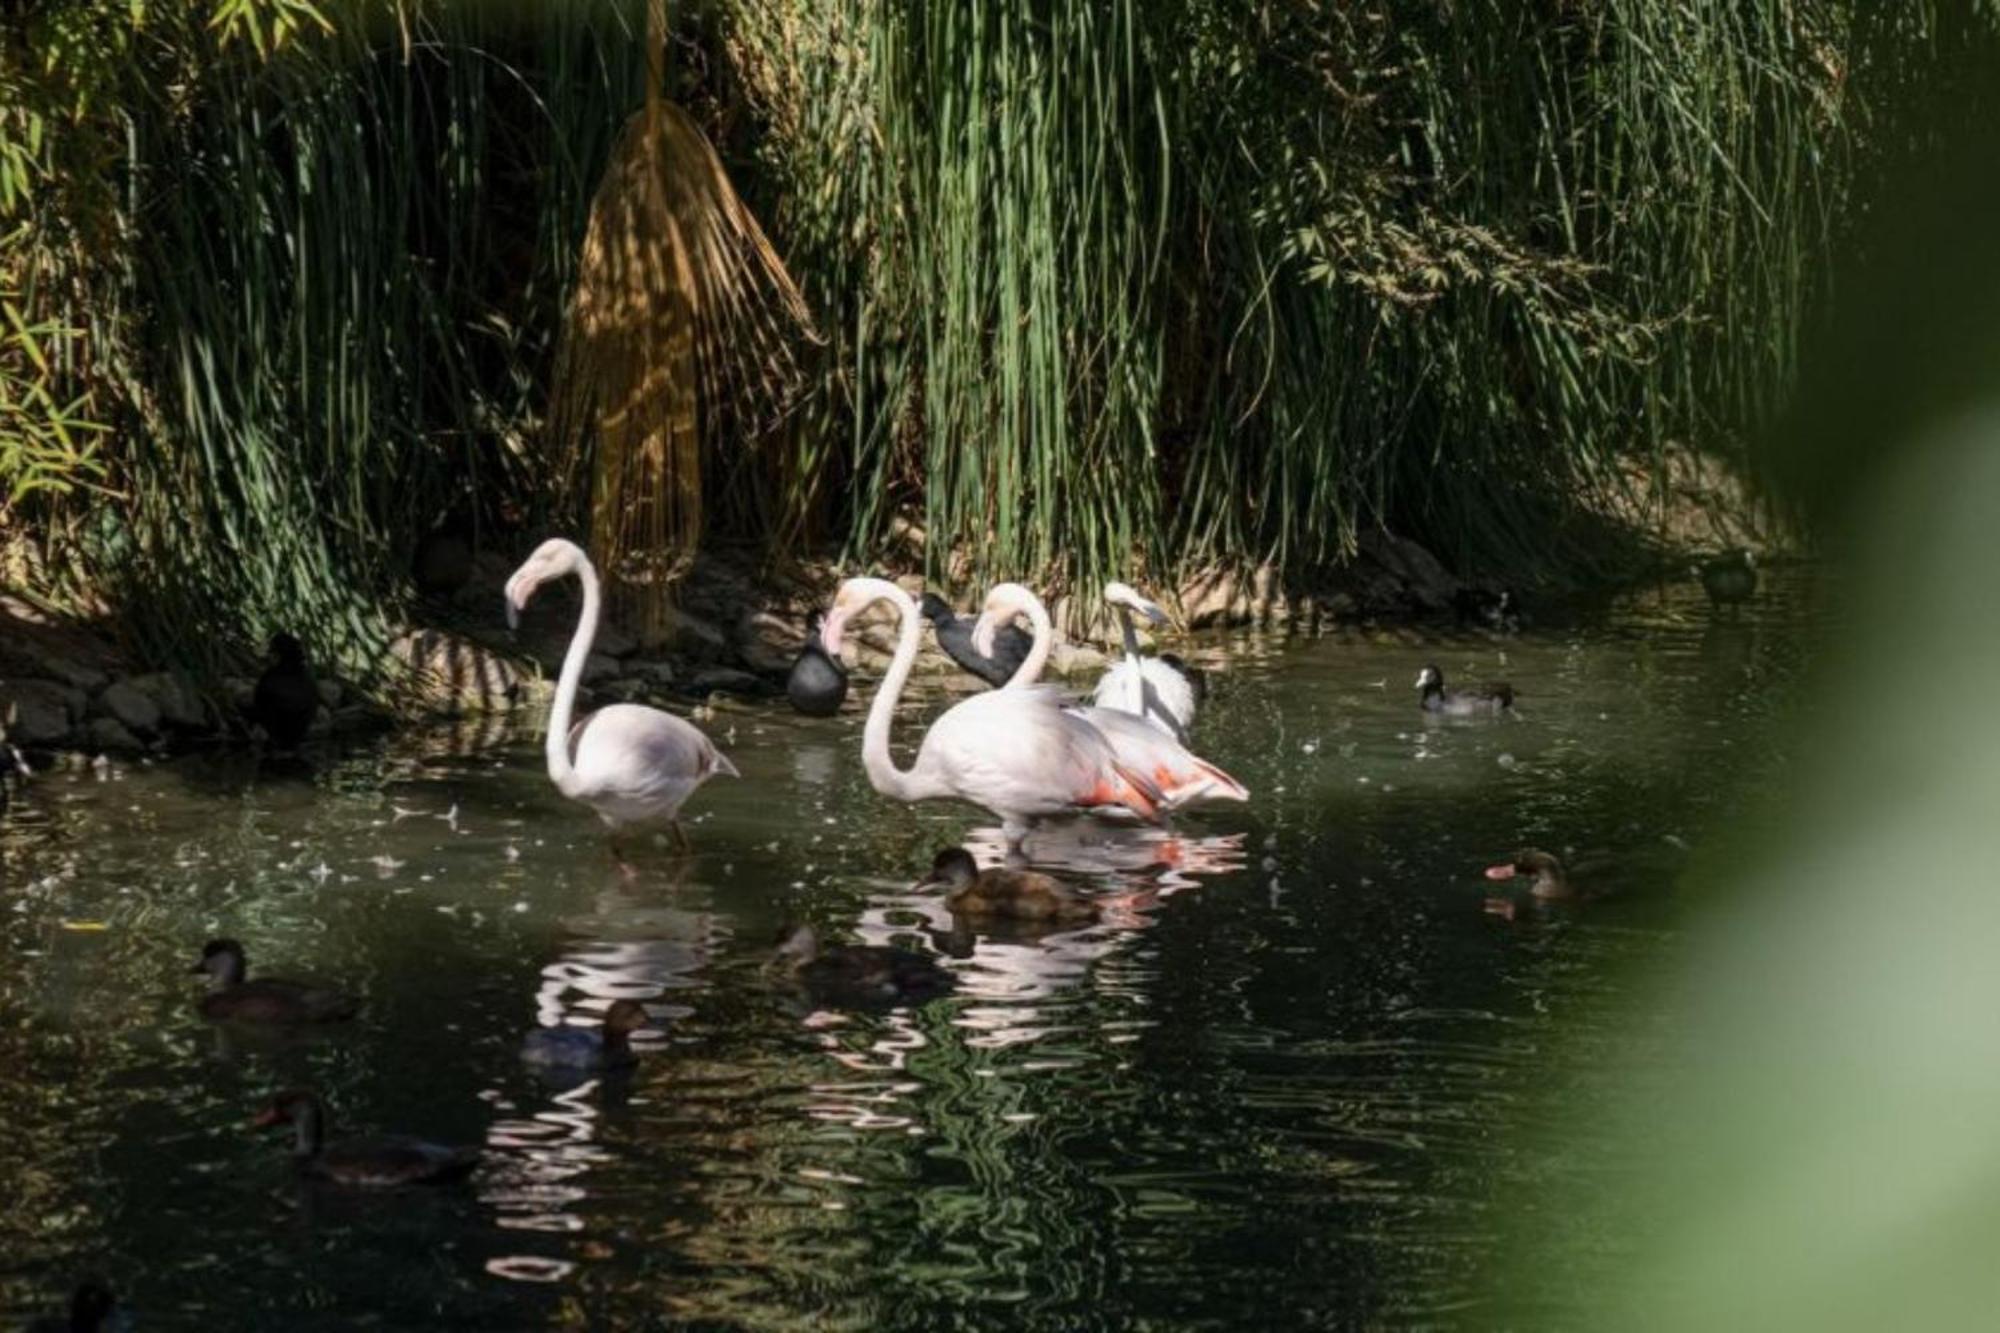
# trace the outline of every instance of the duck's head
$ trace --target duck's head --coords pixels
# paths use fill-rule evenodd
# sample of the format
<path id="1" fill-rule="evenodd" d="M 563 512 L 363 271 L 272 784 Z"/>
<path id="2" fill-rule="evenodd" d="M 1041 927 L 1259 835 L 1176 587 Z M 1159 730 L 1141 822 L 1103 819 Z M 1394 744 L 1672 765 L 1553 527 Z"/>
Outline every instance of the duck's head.
<path id="1" fill-rule="evenodd" d="M 940 850 L 934 857 L 929 875 L 918 887 L 962 888 L 972 883 L 978 876 L 978 865 L 971 853 L 962 847 L 955 846 Z"/>
<path id="2" fill-rule="evenodd" d="M 1487 879 L 1497 881 L 1509 880 L 1518 875 L 1527 875 L 1539 880 L 1561 881 L 1564 875 L 1563 866 L 1557 857 L 1538 848 L 1527 848 L 1516 852 L 1511 860 L 1490 866 L 1484 871 Z"/>
<path id="3" fill-rule="evenodd" d="M 561 538 L 551 538 L 540 545 L 510 577 L 505 587 L 505 598 L 509 628 L 517 627 L 520 615 L 538 588 L 544 583 L 568 576 L 587 563 L 587 558 L 577 544 Z"/>
<path id="4" fill-rule="evenodd" d="M 1427 664 L 1419 672 L 1415 681 L 1415 688 L 1426 693 L 1444 690 L 1444 681 L 1440 669 L 1432 664 Z"/>
<path id="5" fill-rule="evenodd" d="M 649 1020 L 649 1015 L 639 1002 L 628 999 L 620 999 L 609 1006 L 602 1019 L 603 1032 L 608 1036 L 624 1036 L 643 1028 Z"/>
<path id="6" fill-rule="evenodd" d="M 198 961 L 188 970 L 193 973 L 206 973 L 217 984 L 233 984 L 242 980 L 248 967 L 244 948 L 232 938 L 216 938 L 207 942 Z"/>
<path id="7" fill-rule="evenodd" d="M 973 649 L 984 657 L 992 657 L 996 638 L 1000 629 L 1013 623 L 1017 617 L 1026 613 L 1029 605 L 1036 600 L 1029 589 L 1017 582 L 1004 582 L 994 586 L 988 593 L 972 634 Z"/>
<path id="8" fill-rule="evenodd" d="M 288 632 L 281 631 L 273 635 L 269 643 L 268 650 L 271 657 L 281 666 L 292 667 L 304 666 L 305 660 L 304 648 L 300 640 Z"/>

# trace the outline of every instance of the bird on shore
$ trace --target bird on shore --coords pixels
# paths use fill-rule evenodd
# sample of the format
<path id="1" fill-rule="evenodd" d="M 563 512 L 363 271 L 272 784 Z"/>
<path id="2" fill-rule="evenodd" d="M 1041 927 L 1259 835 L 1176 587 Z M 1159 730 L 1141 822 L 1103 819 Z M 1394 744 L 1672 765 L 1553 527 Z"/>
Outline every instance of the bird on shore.
<path id="1" fill-rule="evenodd" d="M 476 1148 L 443 1145 L 410 1136 L 378 1135 L 325 1143 L 323 1104 L 311 1091 L 291 1090 L 277 1094 L 252 1120 L 253 1127 L 264 1128 L 290 1124 L 294 1131 L 293 1163 L 301 1174 L 349 1187 L 392 1188 L 406 1185 L 444 1183 L 464 1177 L 478 1164 L 482 1153 Z"/>
<path id="2" fill-rule="evenodd" d="M 1179 661 L 1166 656 L 1143 658 L 1133 622 L 1134 613 L 1156 626 L 1169 623 L 1165 610 L 1121 581 L 1106 583 L 1103 598 L 1118 612 L 1124 657 L 1105 672 L 1093 690 L 1092 701 L 1098 708 L 1110 708 L 1138 715 L 1185 744 L 1197 709 L 1197 689 L 1180 667 Z"/>
<path id="3" fill-rule="evenodd" d="M 1436 665 L 1425 665 L 1416 678 L 1416 687 L 1420 692 L 1420 703 L 1424 711 L 1438 715 L 1460 717 L 1495 715 L 1511 709 L 1515 697 L 1513 687 L 1505 682 L 1495 682 L 1458 691 L 1448 690 L 1441 670 Z"/>
<path id="4" fill-rule="evenodd" d="M 247 959 L 242 946 L 235 939 L 210 939 L 190 972 L 207 974 L 210 988 L 198 1003 L 201 1016 L 212 1021 L 256 1024 L 297 1025 L 332 1023 L 352 1018 L 360 1007 L 357 998 L 336 988 L 308 982 L 276 978 L 247 979 Z"/>
<path id="5" fill-rule="evenodd" d="M 972 622 L 960 616 L 938 595 L 926 591 L 920 605 L 922 616 L 931 622 L 938 645 L 959 666 L 995 688 L 1003 687 L 1018 670 L 1032 648 L 1027 635 L 1012 626 L 997 635 L 985 651 L 974 646 Z"/>
<path id="6" fill-rule="evenodd" d="M 318 688 L 300 640 L 288 632 L 275 633 L 268 646 L 272 661 L 256 682 L 251 705 L 251 720 L 262 727 L 275 749 L 294 750 L 305 738 L 316 717 L 320 702 Z"/>
<path id="7" fill-rule="evenodd" d="M 556 537 L 545 542 L 511 575 L 504 592 L 510 628 L 541 584 L 573 574 L 582 582 L 583 604 L 578 624 L 562 664 L 545 743 L 548 774 L 561 794 L 591 807 L 612 832 L 614 855 L 619 831 L 635 826 L 666 825 L 686 844 L 676 816 L 696 789 L 714 775 L 740 776 L 733 764 L 694 725 L 659 709 L 633 704 L 612 704 L 573 722 L 584 667 L 598 630 L 602 599 L 599 577 L 585 553 L 573 543 Z"/>
<path id="8" fill-rule="evenodd" d="M 936 853 L 929 876 L 917 887 L 944 887 L 944 906 L 954 914 L 979 919 L 1000 919 L 1029 922 L 1084 923 L 1097 920 L 1101 914 L 1098 905 L 1050 876 L 1031 870 L 997 867 L 981 869 L 970 852 L 961 847 L 949 847 Z"/>

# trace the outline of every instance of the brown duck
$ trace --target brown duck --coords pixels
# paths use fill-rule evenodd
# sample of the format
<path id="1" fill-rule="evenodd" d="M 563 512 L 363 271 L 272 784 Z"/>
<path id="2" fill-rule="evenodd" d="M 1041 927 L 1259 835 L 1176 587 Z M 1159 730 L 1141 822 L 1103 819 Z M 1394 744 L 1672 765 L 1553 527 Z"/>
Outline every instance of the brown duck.
<path id="1" fill-rule="evenodd" d="M 293 1090 L 277 1094 L 252 1121 L 254 1127 L 263 1128 L 289 1123 L 295 1129 L 294 1162 L 301 1174 L 351 1187 L 390 1188 L 407 1185 L 443 1183 L 466 1176 L 477 1164 L 481 1153 L 475 1148 L 442 1145 L 406 1136 L 380 1136 L 350 1139 L 328 1144 L 323 1141 L 323 1113 L 320 1101 L 311 1091 Z"/>
<path id="2" fill-rule="evenodd" d="M 968 851 L 957 846 L 938 851 L 929 876 L 919 887 L 937 886 L 946 888 L 945 905 L 953 914 L 973 918 L 1039 922 L 1085 923 L 1099 919 L 1100 906 L 1044 873 L 1000 867 L 981 869 Z"/>
<path id="3" fill-rule="evenodd" d="M 1505 882 L 1524 875 L 1532 877 L 1526 896 L 1534 903 L 1576 902 L 1582 896 L 1570 881 L 1563 865 L 1557 857 L 1541 849 L 1529 848 L 1517 852 L 1511 860 L 1490 866 L 1484 871 L 1488 881 Z M 1489 896 L 1485 901 L 1485 911 L 1512 921 L 1518 912 L 1517 898 L 1509 896 Z"/>

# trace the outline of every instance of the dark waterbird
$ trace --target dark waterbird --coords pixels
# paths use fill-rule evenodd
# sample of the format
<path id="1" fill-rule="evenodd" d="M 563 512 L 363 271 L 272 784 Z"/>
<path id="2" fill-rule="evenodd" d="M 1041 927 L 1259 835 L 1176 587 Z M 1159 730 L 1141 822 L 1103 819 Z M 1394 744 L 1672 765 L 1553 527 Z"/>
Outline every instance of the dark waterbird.
<path id="1" fill-rule="evenodd" d="M 1004 686 L 1026 661 L 1033 646 L 1032 636 L 1012 624 L 1002 627 L 994 636 L 989 657 L 973 645 L 973 622 L 957 615 L 945 601 L 934 593 L 926 592 L 920 606 L 922 616 L 931 622 L 939 647 L 959 666 L 996 688 Z"/>
<path id="2" fill-rule="evenodd" d="M 273 660 L 256 683 L 251 710 L 252 721 L 261 726 L 275 747 L 286 750 L 294 749 L 305 739 L 319 708 L 319 693 L 300 641 L 289 633 L 279 632 L 270 641 L 270 654 Z"/>
<path id="3" fill-rule="evenodd" d="M 638 1058 L 629 1045 L 629 1034 L 644 1027 L 648 1018 L 642 1004 L 623 998 L 613 1003 L 605 1012 L 601 1026 L 595 1029 L 569 1025 L 535 1029 L 525 1037 L 521 1050 L 521 1060 L 532 1066 L 551 1070 L 588 1071 L 622 1068 L 635 1064 Z"/>
<path id="4" fill-rule="evenodd" d="M 1462 624 L 1483 627 L 1496 633 L 1509 634 L 1519 631 L 1520 619 L 1518 603 L 1512 591 L 1504 588 L 1498 590 L 1468 585 L 1460 588 L 1454 595 L 1453 604 L 1457 617 Z"/>
<path id="5" fill-rule="evenodd" d="M 1759 577 L 1753 556 L 1747 549 L 1733 548 L 1703 562 L 1699 568 L 1699 575 L 1705 590 L 1713 603 L 1719 606 L 1738 606 L 1750 600 L 1756 592 Z"/>
<path id="6" fill-rule="evenodd" d="M 1509 882 L 1523 875 L 1532 877 L 1525 896 L 1534 903 L 1573 902 L 1581 897 L 1571 882 L 1561 861 L 1551 853 L 1535 848 L 1519 850 L 1510 860 L 1487 867 L 1484 873 L 1489 882 Z M 1519 904 L 1513 896 L 1488 896 L 1485 901 L 1485 911 L 1512 920 L 1518 912 Z"/>
<path id="7" fill-rule="evenodd" d="M 945 905 L 952 913 L 972 918 L 1038 922 L 1080 923 L 1098 920 L 1100 912 L 1098 905 L 1048 875 L 1036 871 L 996 867 L 981 870 L 971 853 L 960 846 L 938 851 L 929 876 L 919 887 L 936 886 L 946 888 Z"/>
<path id="8" fill-rule="evenodd" d="M 1504 682 L 1495 682 L 1458 691 L 1447 690 L 1441 670 L 1436 665 L 1426 665 L 1420 672 L 1415 683 L 1420 692 L 1421 707 L 1427 712 L 1447 716 L 1476 716 L 1497 714 L 1512 707 L 1515 696 L 1512 686 Z"/>
<path id="9" fill-rule="evenodd" d="M 805 639 L 787 678 L 787 695 L 793 707 L 802 714 L 817 717 L 831 716 L 837 713 L 847 694 L 848 678 L 844 664 L 827 653 L 821 641 L 822 614 L 815 609 L 807 618 Z"/>
<path id="10" fill-rule="evenodd" d="M 124 1326 L 125 1320 L 113 1317 L 120 1315 L 114 1295 L 106 1283 L 97 1278 L 85 1278 L 75 1287 L 65 1314 L 44 1316 L 33 1320 L 24 1326 L 27 1333 L 97 1333 L 101 1330 Z"/>
<path id="11" fill-rule="evenodd" d="M 953 989 L 953 978 L 928 955 L 892 946 L 822 945 L 811 926 L 800 925 L 782 930 L 772 966 L 793 976 L 816 1002 L 839 1007 L 873 1007 L 922 1002 L 945 995 Z"/>
<path id="12" fill-rule="evenodd" d="M 319 1099 L 310 1091 L 294 1090 L 278 1094 L 253 1118 L 253 1127 L 264 1128 L 290 1123 L 294 1129 L 294 1163 L 302 1174 L 346 1186 L 366 1188 L 390 1188 L 415 1184 L 438 1184 L 464 1177 L 479 1163 L 481 1153 L 475 1148 L 443 1145 L 412 1137 L 392 1135 L 349 1139 L 326 1144 L 323 1137 L 323 1111 Z"/>
<path id="13" fill-rule="evenodd" d="M 247 959 L 241 944 L 232 939 L 209 940 L 199 961 L 189 970 L 210 976 L 210 992 L 199 1001 L 201 1016 L 213 1021 L 286 1025 L 318 1024 L 347 1020 L 357 1012 L 360 1003 L 354 996 L 328 986 L 279 978 L 246 979 Z"/>

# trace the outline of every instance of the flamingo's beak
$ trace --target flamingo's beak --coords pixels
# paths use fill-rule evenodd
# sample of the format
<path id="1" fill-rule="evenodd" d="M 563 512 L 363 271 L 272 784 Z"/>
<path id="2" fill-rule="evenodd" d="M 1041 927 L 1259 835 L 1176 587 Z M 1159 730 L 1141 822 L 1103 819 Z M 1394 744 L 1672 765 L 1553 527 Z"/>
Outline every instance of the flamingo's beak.
<path id="1" fill-rule="evenodd" d="M 844 608 L 837 606 L 825 614 L 821 624 L 820 631 L 821 646 L 827 656 L 839 660 L 844 633 L 845 623 L 850 613 Z"/>
<path id="2" fill-rule="evenodd" d="M 531 583 L 524 583 L 519 574 L 510 579 L 505 589 L 506 617 L 510 632 L 517 630 L 521 613 L 534 590 L 535 585 Z"/>
<path id="3" fill-rule="evenodd" d="M 1170 619 L 1166 611 L 1156 603 L 1143 598 L 1135 598 L 1134 603 L 1136 607 L 1146 618 L 1150 623 L 1156 626 L 1163 626 L 1168 624 Z"/>
<path id="4" fill-rule="evenodd" d="M 1485 877 L 1490 880 L 1501 881 L 1512 879 L 1517 873 L 1517 868 L 1512 862 L 1490 866 L 1485 871 Z"/>
<path id="5" fill-rule="evenodd" d="M 710 769 L 710 775 L 720 774 L 741 779 L 741 774 L 727 756 L 718 751 L 713 754 Z"/>

